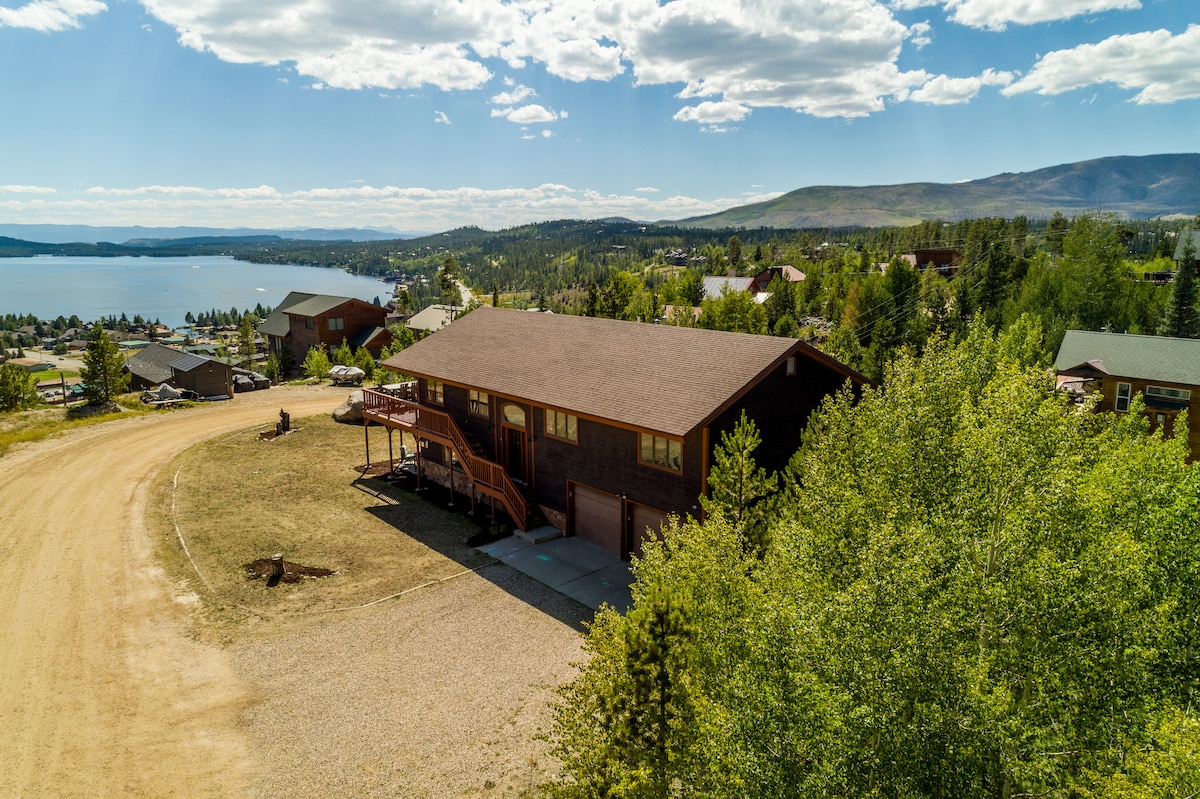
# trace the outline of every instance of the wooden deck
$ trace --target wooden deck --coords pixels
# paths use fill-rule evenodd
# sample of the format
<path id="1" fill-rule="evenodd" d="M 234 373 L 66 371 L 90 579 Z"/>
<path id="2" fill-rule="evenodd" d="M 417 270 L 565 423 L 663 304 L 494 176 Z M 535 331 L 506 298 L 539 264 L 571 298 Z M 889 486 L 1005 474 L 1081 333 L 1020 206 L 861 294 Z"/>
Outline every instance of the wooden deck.
<path id="1" fill-rule="evenodd" d="M 522 492 L 500 464 L 477 455 L 471 448 L 465 436 L 452 417 L 443 410 L 420 404 L 416 397 L 416 392 L 407 388 L 410 384 L 398 384 L 407 387 L 402 389 L 389 387 L 388 391 L 363 389 L 364 405 L 363 412 L 365 420 L 410 432 L 417 440 L 426 439 L 450 447 L 467 476 L 477 491 L 500 501 L 519 528 L 525 529 L 529 521 L 529 504 Z"/>

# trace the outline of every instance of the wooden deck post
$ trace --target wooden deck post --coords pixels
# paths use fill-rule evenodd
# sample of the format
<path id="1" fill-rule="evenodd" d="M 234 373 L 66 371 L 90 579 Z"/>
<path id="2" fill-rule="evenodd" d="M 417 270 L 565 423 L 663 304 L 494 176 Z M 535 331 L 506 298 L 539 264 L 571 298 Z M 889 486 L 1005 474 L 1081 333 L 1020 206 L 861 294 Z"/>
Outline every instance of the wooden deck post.
<path id="1" fill-rule="evenodd" d="M 393 429 L 391 426 L 387 426 L 388 440 L 389 464 L 389 473 L 394 471 L 393 442 Z"/>
<path id="2" fill-rule="evenodd" d="M 415 459 L 417 484 L 416 491 L 422 491 L 422 459 L 420 442 L 420 438 L 414 434 L 415 448 Z"/>
<path id="3" fill-rule="evenodd" d="M 452 447 L 445 447 L 449 453 L 449 477 L 450 499 L 447 507 L 455 507 L 454 494 L 454 474 L 453 470 L 454 466 L 454 451 Z"/>
<path id="4" fill-rule="evenodd" d="M 364 472 L 370 469 L 369 438 L 369 420 L 364 417 L 364 432 L 365 450 L 366 464 Z"/>

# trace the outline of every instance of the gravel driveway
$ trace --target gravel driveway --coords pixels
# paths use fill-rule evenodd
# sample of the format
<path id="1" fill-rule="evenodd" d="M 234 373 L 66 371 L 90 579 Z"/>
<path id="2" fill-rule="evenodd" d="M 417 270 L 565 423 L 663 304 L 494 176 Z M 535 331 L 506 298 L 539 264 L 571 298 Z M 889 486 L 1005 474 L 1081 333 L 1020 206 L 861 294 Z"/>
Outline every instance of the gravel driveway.
<path id="1" fill-rule="evenodd" d="M 547 773 L 543 744 L 533 740 L 555 686 L 567 678 L 580 654 L 579 623 L 591 612 L 503 566 L 491 566 L 362 610 L 310 616 L 223 648 L 198 643 L 189 633 L 193 598 L 171 586 L 156 563 L 144 512 L 149 482 L 175 453 L 199 441 L 269 420 L 284 399 L 294 418 L 328 412 L 344 398 L 344 391 L 318 388 L 271 389 L 184 413 L 146 416 L 85 428 L 8 453 L 0 462 L 0 703 L 0 793 L 6 797 L 434 797 L 515 795 Z"/>

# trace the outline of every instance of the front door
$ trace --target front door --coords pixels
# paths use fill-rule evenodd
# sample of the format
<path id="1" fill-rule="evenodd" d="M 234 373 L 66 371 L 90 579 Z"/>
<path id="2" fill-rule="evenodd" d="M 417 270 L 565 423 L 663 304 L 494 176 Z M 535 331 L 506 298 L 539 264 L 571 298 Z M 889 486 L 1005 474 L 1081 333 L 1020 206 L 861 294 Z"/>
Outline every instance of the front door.
<path id="1" fill-rule="evenodd" d="M 527 481 L 525 443 L 525 432 L 528 422 L 526 410 L 520 405 L 513 403 L 504 403 L 501 408 L 501 433 L 504 467 L 510 478 L 523 483 Z"/>
<path id="2" fill-rule="evenodd" d="M 505 457 L 505 469 L 509 476 L 515 480 L 521 482 L 526 482 L 524 443 L 524 430 L 511 427 L 504 427 Z"/>

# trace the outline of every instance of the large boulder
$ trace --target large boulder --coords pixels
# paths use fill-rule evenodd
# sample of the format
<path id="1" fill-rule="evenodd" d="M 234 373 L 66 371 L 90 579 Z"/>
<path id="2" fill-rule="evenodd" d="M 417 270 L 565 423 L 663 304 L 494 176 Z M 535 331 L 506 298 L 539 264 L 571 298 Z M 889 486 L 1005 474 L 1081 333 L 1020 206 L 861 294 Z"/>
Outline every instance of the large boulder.
<path id="1" fill-rule="evenodd" d="M 363 393 L 360 389 L 350 393 L 347 399 L 333 411 L 333 418 L 336 422 L 351 424 L 362 424 L 364 420 L 363 411 L 364 404 Z"/>

